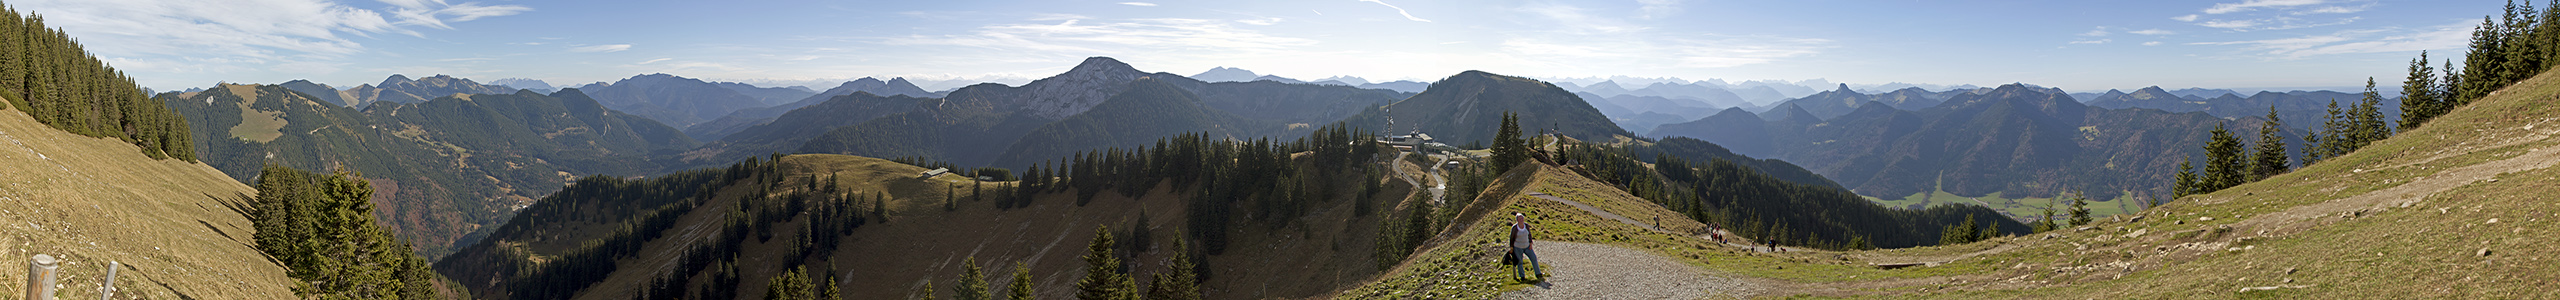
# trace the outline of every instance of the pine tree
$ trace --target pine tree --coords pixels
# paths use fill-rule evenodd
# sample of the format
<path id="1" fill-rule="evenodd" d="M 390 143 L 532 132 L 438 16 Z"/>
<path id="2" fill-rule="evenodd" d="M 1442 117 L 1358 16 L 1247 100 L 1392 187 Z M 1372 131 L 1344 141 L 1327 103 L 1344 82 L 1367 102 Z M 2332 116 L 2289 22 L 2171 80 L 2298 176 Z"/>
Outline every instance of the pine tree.
<path id="1" fill-rule="evenodd" d="M 2241 184 L 2246 178 L 2248 161 L 2242 158 L 2242 147 L 2238 139 L 2221 125 L 2217 124 L 2210 132 L 2211 136 L 2207 144 L 2203 146 L 2207 156 L 2207 161 L 2203 175 L 2203 183 L 2197 193 L 2210 193 Z"/>
<path id="2" fill-rule="evenodd" d="M 2050 203 L 2042 208 L 2041 218 L 2036 222 L 2032 224 L 2035 232 L 2044 232 L 2054 230 L 2059 228 L 2056 222 L 2056 211 L 2053 206 L 2059 203 Z"/>
<path id="3" fill-rule="evenodd" d="M 2199 194 L 2202 185 L 2200 176 L 2194 172 L 2192 165 L 2192 160 L 2182 160 L 2178 167 L 2173 184 L 2173 198 L 2183 198 L 2187 196 Z"/>
<path id="4" fill-rule="evenodd" d="M 2413 129 L 2450 109 L 2439 99 L 2435 68 L 2430 66 L 2427 52 L 2422 51 L 2421 56 L 2413 60 L 2409 67 L 2409 73 L 2404 83 L 2400 109 L 2402 117 L 2399 127 L 2404 130 Z"/>
<path id="5" fill-rule="evenodd" d="M 768 281 L 764 299 L 771 300 L 800 300 L 817 299 L 815 294 L 816 290 L 808 278 L 805 267 L 795 267 L 782 274 L 777 275 Z"/>
<path id="6" fill-rule="evenodd" d="M 1113 251 L 1115 244 L 1107 226 L 1097 226 L 1094 239 L 1088 246 L 1088 254 L 1083 257 L 1087 265 L 1085 277 L 1077 283 L 1077 298 L 1084 300 L 1112 300 L 1133 299 L 1137 297 L 1128 285 L 1130 281 L 1125 274 L 1120 273 L 1120 263 Z"/>
<path id="7" fill-rule="evenodd" d="M 1009 285 L 1008 292 L 1009 300 L 1033 300 L 1035 296 L 1032 284 L 1033 279 L 1029 268 L 1024 263 L 1017 261 L 1014 269 L 1012 282 Z"/>
<path id="8" fill-rule="evenodd" d="M 2380 111 L 2379 104 L 2382 98 L 2376 89 L 2374 81 L 2369 76 L 2364 96 L 2349 113 L 2352 128 L 2348 133 L 2353 137 L 2346 140 L 2351 143 L 2344 145 L 2344 151 L 2340 151 L 2337 155 L 2342 155 L 2387 138 L 2394 134 L 2391 124 Z"/>
<path id="9" fill-rule="evenodd" d="M 2327 107 L 2325 119 L 2321 127 L 2305 137 L 2306 145 L 2303 149 L 2303 164 L 2306 166 L 2342 153 L 2340 149 L 2348 137 L 2346 133 L 2351 123 L 2347 118 L 2344 111 L 2339 108 L 2336 100 L 2332 99 Z"/>
<path id="10" fill-rule="evenodd" d="M 2089 200 L 2081 191 L 2071 191 L 2067 200 L 2071 202 L 2071 207 L 2069 211 L 2071 226 L 2081 226 L 2086 225 L 2094 221 L 2093 217 L 2090 210 L 2085 206 Z"/>
<path id="11" fill-rule="evenodd" d="M 1515 113 L 1505 112 L 1499 128 L 1491 146 L 1493 154 L 1494 174 L 1501 174 L 1506 173 L 1513 167 L 1528 160 L 1526 141 L 1521 138 L 1521 134 Z"/>
<path id="12" fill-rule="evenodd" d="M 1176 239 L 1173 248 L 1174 256 L 1166 271 L 1155 274 L 1146 298 L 1162 300 L 1194 300 L 1203 299 L 1198 286 L 1198 278 L 1193 269 L 1197 266 L 1192 260 L 1186 244 L 1182 239 Z"/>
<path id="13" fill-rule="evenodd" d="M 2256 147 L 2256 155 L 2252 164 L 2253 170 L 2250 181 L 2260 180 L 2287 172 L 2291 162 L 2284 137 L 2281 136 L 2282 124 L 2275 108 L 2271 106 L 2261 126 Z"/>
<path id="14" fill-rule="evenodd" d="M 974 257 L 969 257 L 964 262 L 964 273 L 953 286 L 954 300 L 991 300 L 989 293 L 989 288 L 981 268 Z"/>

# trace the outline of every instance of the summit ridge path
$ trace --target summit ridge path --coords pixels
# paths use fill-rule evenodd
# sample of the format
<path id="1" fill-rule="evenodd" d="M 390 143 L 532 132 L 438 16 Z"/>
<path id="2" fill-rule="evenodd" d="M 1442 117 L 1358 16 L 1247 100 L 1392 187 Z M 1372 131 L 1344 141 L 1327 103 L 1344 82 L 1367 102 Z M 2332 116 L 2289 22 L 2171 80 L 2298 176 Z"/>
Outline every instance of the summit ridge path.
<path id="1" fill-rule="evenodd" d="M 1760 293 L 1759 288 L 1751 282 L 1735 278 L 1708 275 L 1701 269 L 1643 251 L 1613 246 L 1581 243 L 1542 241 L 1535 245 L 1548 276 L 1545 281 L 1518 291 L 1503 294 L 1496 299 L 1670 299 L 1741 298 Z"/>

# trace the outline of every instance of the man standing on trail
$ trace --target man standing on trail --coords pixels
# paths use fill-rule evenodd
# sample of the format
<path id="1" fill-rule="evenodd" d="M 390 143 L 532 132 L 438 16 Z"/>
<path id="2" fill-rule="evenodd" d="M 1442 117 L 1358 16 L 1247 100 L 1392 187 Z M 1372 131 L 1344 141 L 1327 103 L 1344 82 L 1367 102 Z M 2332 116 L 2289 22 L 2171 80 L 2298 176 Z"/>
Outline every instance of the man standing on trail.
<path id="1" fill-rule="evenodd" d="M 1530 227 L 1525 220 L 1525 214 L 1514 212 L 1515 221 L 1512 227 L 1510 247 L 1514 253 L 1524 260 L 1522 264 L 1514 265 L 1515 277 L 1525 279 L 1523 271 L 1519 268 L 1523 265 L 1529 266 L 1529 270 L 1534 271 L 1537 277 L 1542 280 L 1545 276 L 1542 268 L 1538 263 L 1538 259 L 1534 251 Z"/>

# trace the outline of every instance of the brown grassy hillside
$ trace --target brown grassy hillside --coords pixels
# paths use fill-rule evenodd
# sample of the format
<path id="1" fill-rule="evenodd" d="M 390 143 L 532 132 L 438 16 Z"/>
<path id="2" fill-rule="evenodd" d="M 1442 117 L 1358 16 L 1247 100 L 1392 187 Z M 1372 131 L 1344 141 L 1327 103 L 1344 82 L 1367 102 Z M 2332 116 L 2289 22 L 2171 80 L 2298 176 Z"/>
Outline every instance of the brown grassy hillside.
<path id="1" fill-rule="evenodd" d="M 22 294 L 26 260 L 38 253 L 63 259 L 60 299 L 95 298 L 110 260 L 124 263 L 116 280 L 122 296 L 167 299 L 288 299 L 294 297 L 283 269 L 251 246 L 252 224 L 231 206 L 252 196 L 254 190 L 203 164 L 147 158 L 133 144 L 111 138 L 94 138 L 68 133 L 40 124 L 18 110 L 0 111 L 0 204 L 0 245 L 7 247 L 0 257 L 15 269 L 0 272 L 0 282 L 11 297 Z"/>
<path id="2" fill-rule="evenodd" d="M 1026 206 L 999 211 L 996 206 L 997 188 L 1015 182 L 987 182 L 988 200 L 972 197 L 973 181 L 954 175 L 917 179 L 923 168 L 874 158 L 815 154 L 783 156 L 772 175 L 778 189 L 758 190 L 762 176 L 712 190 L 712 198 L 682 214 L 660 238 L 647 241 L 634 255 L 615 260 L 617 270 L 575 295 L 576 299 L 632 299 L 670 270 L 677 269 L 690 246 L 716 242 L 741 201 L 754 193 L 787 194 L 832 177 L 840 189 L 855 195 L 889 194 L 887 222 L 876 220 L 852 230 L 833 252 L 814 256 L 804 264 L 836 275 L 847 299 L 889 299 L 910 297 L 930 281 L 937 295 L 951 296 L 963 261 L 974 256 L 987 270 L 989 285 L 1000 288 L 1011 283 L 1010 270 L 1016 262 L 1031 267 L 1036 290 L 1042 298 L 1070 298 L 1085 266 L 1081 257 L 1098 224 L 1122 235 L 1145 214 L 1155 244 L 1124 262 L 1140 278 L 1165 270 L 1182 226 L 1189 192 L 1177 193 L 1168 186 L 1159 186 L 1136 198 L 1105 192 L 1085 206 L 1075 206 L 1074 193 L 1043 194 Z M 1334 199 L 1320 203 L 1305 216 L 1274 227 L 1269 221 L 1239 220 L 1228 235 L 1232 242 L 1225 253 L 1204 258 L 1210 271 L 1203 290 L 1214 298 L 1301 298 L 1322 296 L 1368 278 L 1378 269 L 1369 257 L 1381 213 L 1355 218 L 1352 199 Z M 505 293 L 491 292 L 516 279 L 497 266 L 514 259 L 539 265 L 614 231 L 623 217 L 598 211 L 591 217 L 524 221 L 541 224 L 541 230 L 499 230 L 486 241 L 439 261 L 438 271 L 474 287 L 474 296 L 505 299 Z M 811 218 L 803 214 L 776 221 L 774 239 L 747 237 L 737 252 L 738 297 L 761 298 L 768 279 L 787 270 L 795 238 Z M 1385 207 L 1409 196 L 1414 190 L 1397 180 L 1372 198 Z M 685 282 L 697 286 L 713 282 L 711 275 L 685 277 Z M 956 199 L 956 210 L 944 211 L 945 194 Z"/>

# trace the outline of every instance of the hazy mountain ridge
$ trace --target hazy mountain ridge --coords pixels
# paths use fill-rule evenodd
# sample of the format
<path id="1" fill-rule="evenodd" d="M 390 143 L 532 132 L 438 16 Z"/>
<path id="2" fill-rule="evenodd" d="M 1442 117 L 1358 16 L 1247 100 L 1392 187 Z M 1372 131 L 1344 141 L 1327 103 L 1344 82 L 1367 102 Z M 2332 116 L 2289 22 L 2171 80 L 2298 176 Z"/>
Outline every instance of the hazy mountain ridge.
<path id="1" fill-rule="evenodd" d="M 737 110 L 765 106 L 762 101 L 723 86 L 704 81 L 661 73 L 634 76 L 609 83 L 594 83 L 578 87 L 608 108 L 649 118 L 670 126 L 684 128 L 723 116 Z"/>
<path id="2" fill-rule="evenodd" d="M 906 96 L 922 98 L 940 98 L 943 94 L 926 91 L 903 78 L 894 78 L 884 81 L 868 77 L 845 82 L 836 87 L 809 95 L 796 101 L 771 106 L 742 109 L 716 119 L 684 128 L 687 134 L 698 140 L 717 140 L 750 127 L 769 123 L 788 112 L 830 100 L 835 97 L 849 95 L 858 92 L 884 96 Z"/>

